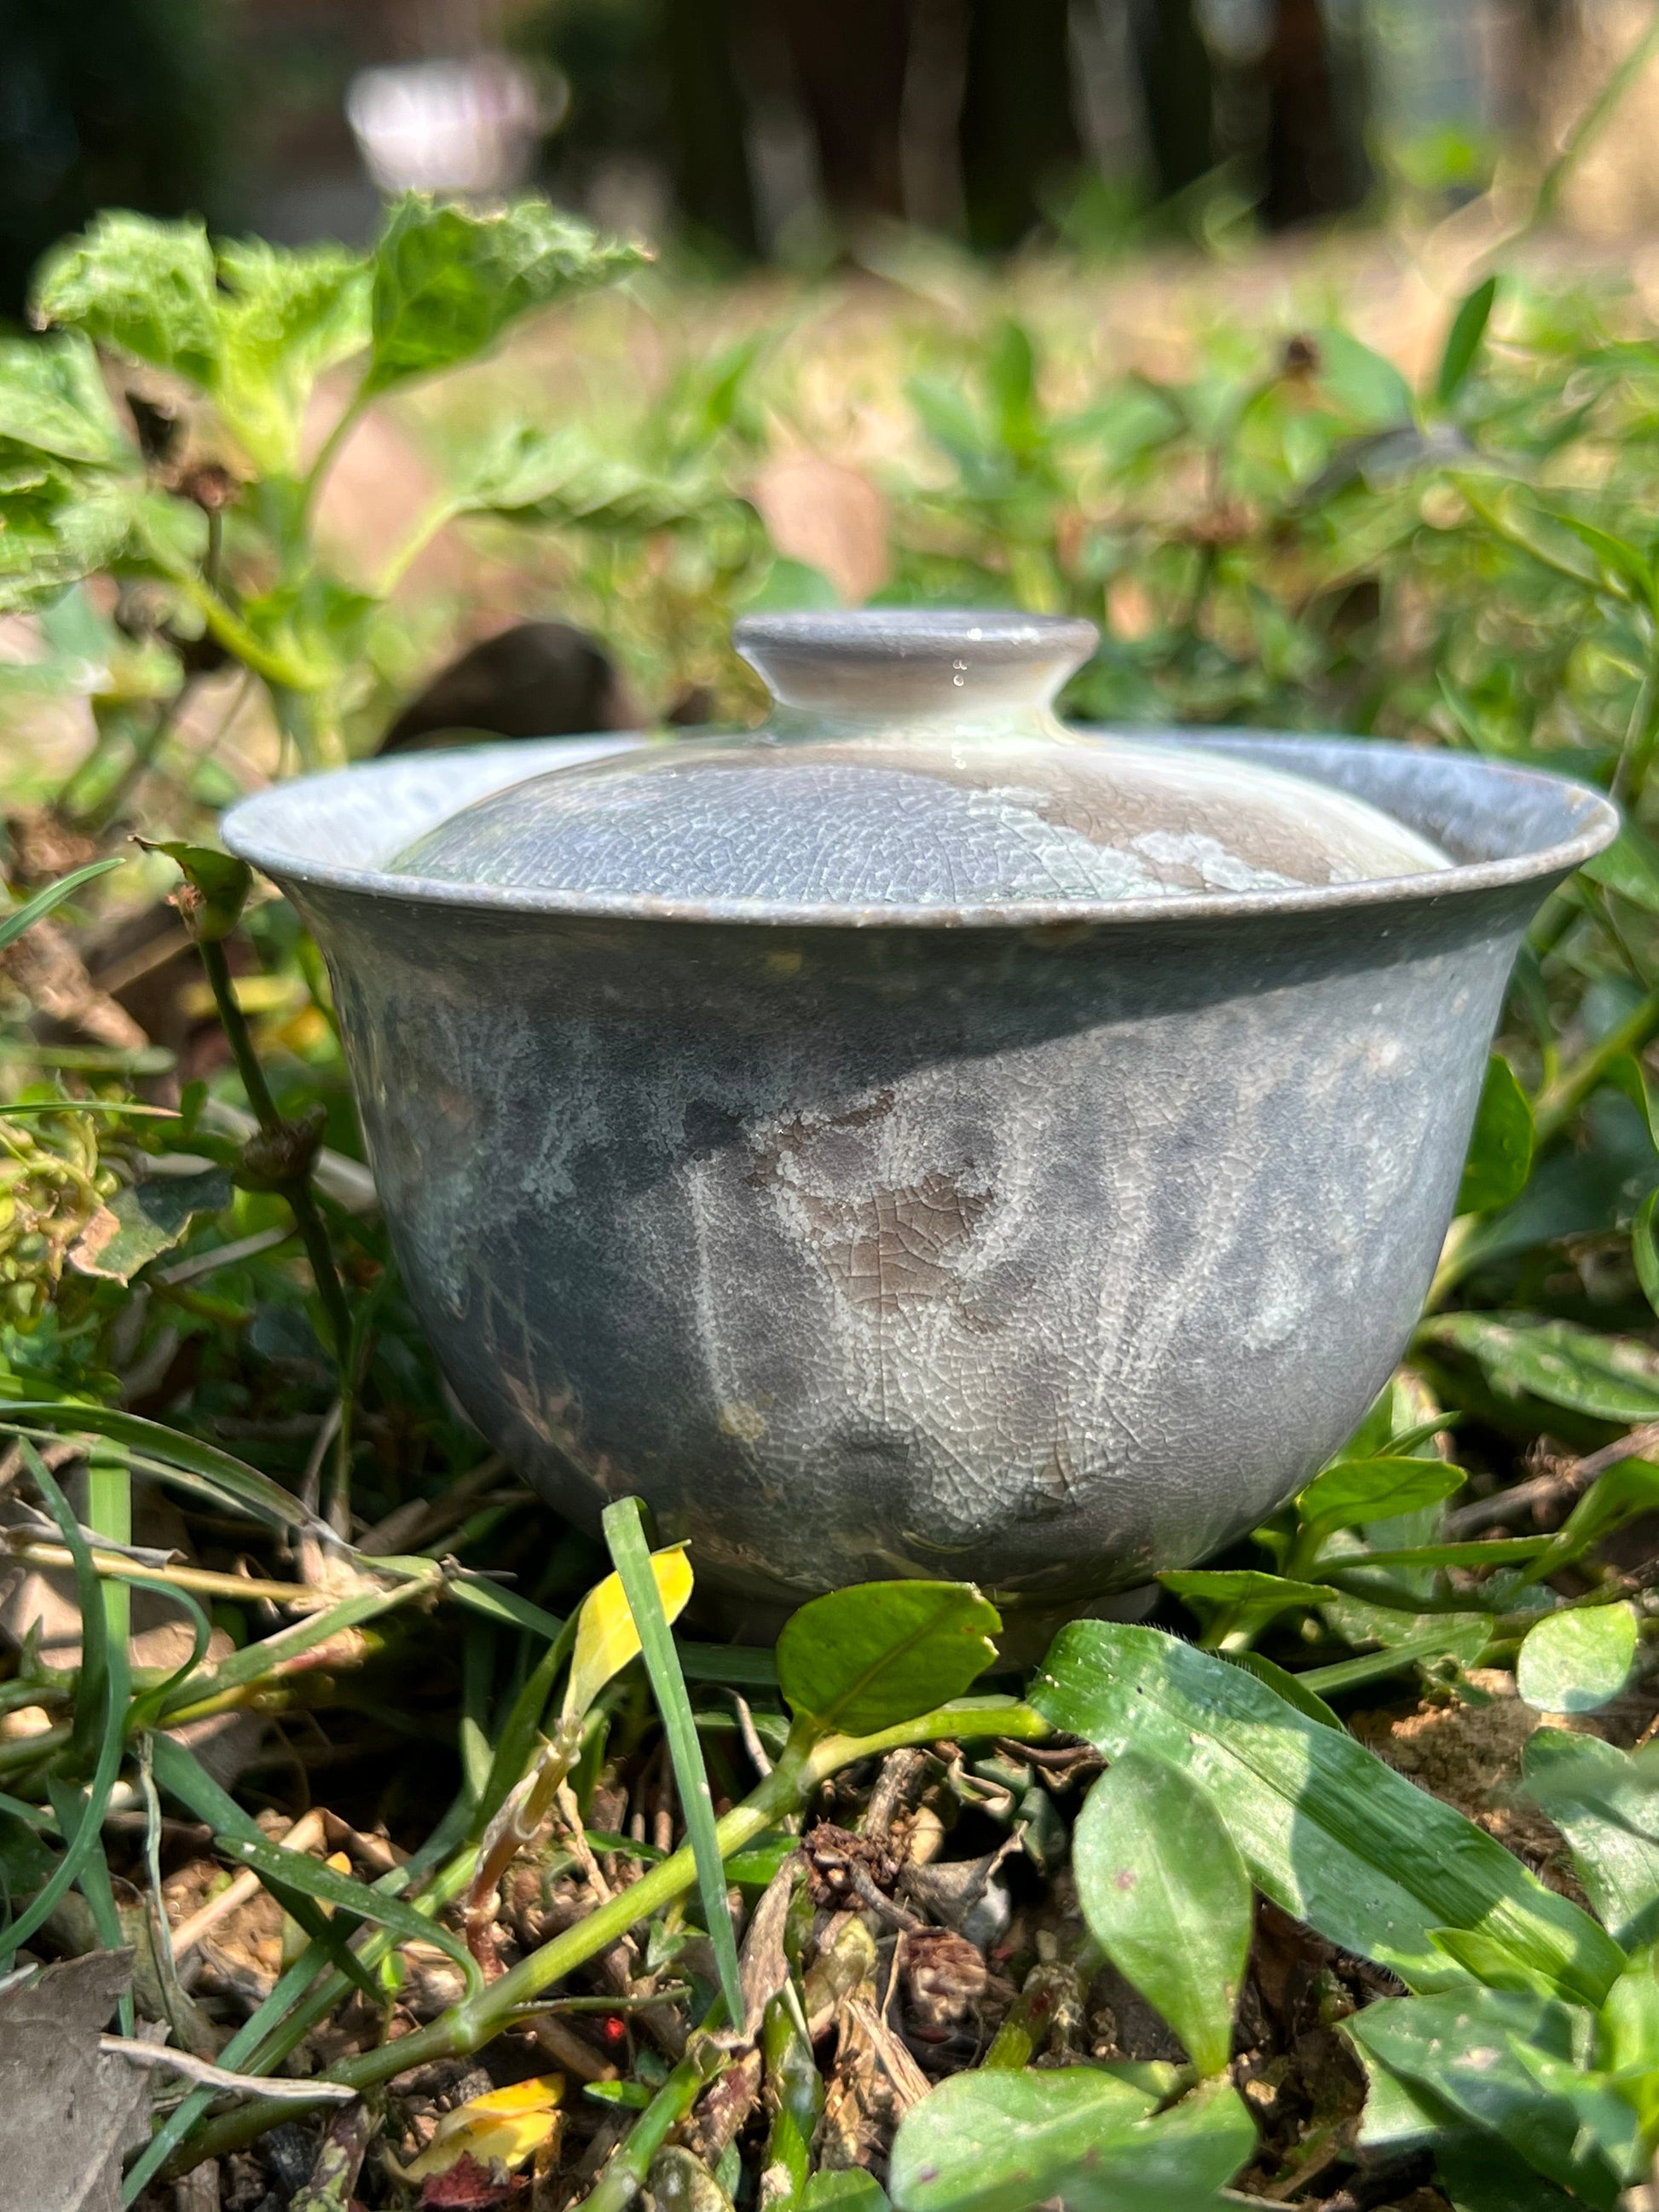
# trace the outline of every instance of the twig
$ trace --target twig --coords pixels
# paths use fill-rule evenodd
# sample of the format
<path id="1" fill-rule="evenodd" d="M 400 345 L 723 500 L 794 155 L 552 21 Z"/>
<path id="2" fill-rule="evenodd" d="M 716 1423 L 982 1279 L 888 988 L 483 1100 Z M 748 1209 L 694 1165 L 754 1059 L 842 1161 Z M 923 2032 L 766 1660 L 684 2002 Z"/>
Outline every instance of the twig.
<path id="1" fill-rule="evenodd" d="M 746 1755 L 758 1775 L 763 1780 L 773 1771 L 773 1765 L 760 1740 L 749 1705 L 741 1694 L 733 1691 L 732 1700 L 739 1734 Z"/>
<path id="2" fill-rule="evenodd" d="M 1626 1459 L 1644 1459 L 1659 1450 L 1659 1422 L 1644 1425 L 1565 1467 L 1455 1510 L 1444 1517 L 1442 1532 L 1444 1540 L 1450 1542 L 1491 1526 L 1509 1526 L 1523 1520 L 1535 1510 L 1576 1498 L 1607 1469 Z"/>
<path id="3" fill-rule="evenodd" d="M 100 2051 L 137 2064 L 173 2071 L 196 2083 L 223 2091 L 304 2103 L 356 2101 L 358 2093 L 347 2086 L 319 2080 L 302 2080 L 251 2075 L 229 2070 L 170 2046 L 143 2043 L 120 2036 L 104 2034 L 98 2039 Z"/>
<path id="4" fill-rule="evenodd" d="M 270 1172 L 269 1182 L 287 1201 L 305 1247 L 318 1294 L 327 1315 L 343 1381 L 349 1387 L 353 1333 L 352 1318 L 337 1270 L 327 1232 L 310 1184 L 311 1161 L 317 1148 L 315 1127 L 287 1122 L 277 1109 L 234 987 L 222 939 L 198 934 L 197 944 L 237 1071 L 273 1158 L 289 1153 L 293 1163 L 282 1172 Z M 295 1141 L 308 1132 L 311 1140 L 308 1148 Z"/>
<path id="5" fill-rule="evenodd" d="M 229 1265 L 239 1263 L 289 1241 L 295 1233 L 293 1229 L 274 1225 L 206 1252 L 197 1254 L 156 1272 L 155 1281 L 173 1286 L 193 1280 Z"/>

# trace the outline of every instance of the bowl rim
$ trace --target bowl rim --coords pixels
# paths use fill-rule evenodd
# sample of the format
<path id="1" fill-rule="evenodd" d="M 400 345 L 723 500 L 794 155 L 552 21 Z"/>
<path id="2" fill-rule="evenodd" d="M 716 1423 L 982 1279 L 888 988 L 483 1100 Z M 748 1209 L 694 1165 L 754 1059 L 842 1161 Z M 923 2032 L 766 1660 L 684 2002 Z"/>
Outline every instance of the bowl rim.
<path id="1" fill-rule="evenodd" d="M 1356 736 L 1226 727 L 1139 728 L 1072 723 L 1075 734 L 1172 740 L 1208 750 L 1244 753 L 1339 789 L 1351 787 L 1318 772 L 1313 763 L 1336 751 L 1359 764 L 1433 763 L 1468 780 L 1509 787 L 1514 799 L 1547 802 L 1580 821 L 1571 835 L 1496 860 L 1454 861 L 1447 868 L 1343 884 L 1234 892 L 1197 892 L 1170 899 L 1066 900 L 978 905 L 853 905 L 748 898 L 694 900 L 459 882 L 319 859 L 298 848 L 283 819 L 346 778 L 441 775 L 444 762 L 468 758 L 475 768 L 500 764 L 501 780 L 482 782 L 458 803 L 465 805 L 566 764 L 573 767 L 654 742 L 643 732 L 508 742 L 400 754 L 288 780 L 234 802 L 221 817 L 225 848 L 282 884 L 405 903 L 493 914 L 711 925 L 760 924 L 830 929 L 972 929 L 1025 932 L 1079 924 L 1151 926 L 1443 904 L 1447 899 L 1489 893 L 1567 873 L 1610 845 L 1622 827 L 1619 808 L 1595 787 L 1550 771 L 1446 749 Z M 1399 821 L 1407 819 L 1386 800 L 1360 792 Z"/>

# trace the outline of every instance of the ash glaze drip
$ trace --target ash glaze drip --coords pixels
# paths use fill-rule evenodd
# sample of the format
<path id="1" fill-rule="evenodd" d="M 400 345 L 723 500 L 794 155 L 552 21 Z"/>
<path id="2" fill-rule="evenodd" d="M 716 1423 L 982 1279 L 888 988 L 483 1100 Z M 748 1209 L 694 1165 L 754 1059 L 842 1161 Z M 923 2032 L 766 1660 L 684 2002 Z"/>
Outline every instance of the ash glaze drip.
<path id="1" fill-rule="evenodd" d="M 1053 717 L 1052 695 L 1095 641 L 1092 624 L 1053 619 L 932 614 L 779 617 L 738 626 L 738 644 L 770 683 L 779 702 L 769 722 L 749 738 L 683 741 L 534 778 L 476 802 L 424 836 L 392 864 L 397 872 L 437 880 L 601 897 L 860 908 L 932 908 L 1194 898 L 1401 878 L 1449 865 L 1429 840 L 1362 799 L 1300 779 L 1164 741 L 1072 733 Z"/>

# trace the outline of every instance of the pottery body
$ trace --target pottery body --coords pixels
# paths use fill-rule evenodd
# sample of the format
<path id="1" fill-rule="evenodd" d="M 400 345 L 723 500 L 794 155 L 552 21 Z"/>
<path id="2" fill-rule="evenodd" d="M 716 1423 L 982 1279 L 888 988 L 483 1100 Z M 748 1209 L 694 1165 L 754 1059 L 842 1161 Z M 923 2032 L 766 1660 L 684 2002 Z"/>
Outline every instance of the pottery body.
<path id="1" fill-rule="evenodd" d="M 454 1389 L 480 1426 L 562 1511 L 591 1529 L 611 1498 L 642 1495 L 662 1540 L 691 1539 L 702 1582 L 759 1609 L 869 1577 L 963 1577 L 1034 1606 L 1062 1606 L 1202 1559 L 1254 1525 L 1299 1486 L 1355 1425 L 1406 1346 L 1449 1222 L 1509 967 L 1544 892 L 1614 833 L 1613 811 L 1590 790 L 1488 762 L 1376 743 L 1233 734 L 1186 740 L 1369 799 L 1445 849 L 1449 870 L 1382 882 L 1001 918 L 748 920 L 573 909 L 556 897 L 408 880 L 384 862 L 466 800 L 617 741 L 495 747 L 365 768 L 261 794 L 227 818 L 225 838 L 293 896 L 327 956 L 375 1173 L 406 1281 Z"/>

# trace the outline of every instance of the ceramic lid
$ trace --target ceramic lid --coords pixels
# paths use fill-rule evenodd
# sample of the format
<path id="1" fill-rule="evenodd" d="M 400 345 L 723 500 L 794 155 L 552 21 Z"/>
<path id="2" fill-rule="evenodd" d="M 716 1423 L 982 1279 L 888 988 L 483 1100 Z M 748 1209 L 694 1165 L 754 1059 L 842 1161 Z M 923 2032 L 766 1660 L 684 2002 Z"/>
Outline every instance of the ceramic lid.
<path id="1" fill-rule="evenodd" d="M 776 704 L 769 722 L 748 737 L 669 741 L 532 777 L 465 807 L 406 849 L 392 870 L 441 880 L 605 898 L 857 909 L 1012 907 L 1271 891 L 1410 875 L 1450 865 L 1424 837 L 1373 805 L 1326 786 L 1161 739 L 1067 731 L 1051 713 L 1054 694 L 1097 641 L 1093 624 L 1067 618 L 932 611 L 781 615 L 740 622 L 734 642 L 769 684 Z"/>

